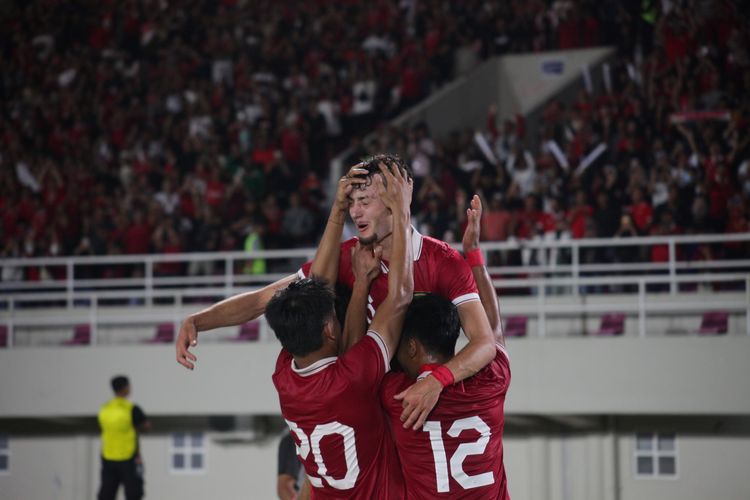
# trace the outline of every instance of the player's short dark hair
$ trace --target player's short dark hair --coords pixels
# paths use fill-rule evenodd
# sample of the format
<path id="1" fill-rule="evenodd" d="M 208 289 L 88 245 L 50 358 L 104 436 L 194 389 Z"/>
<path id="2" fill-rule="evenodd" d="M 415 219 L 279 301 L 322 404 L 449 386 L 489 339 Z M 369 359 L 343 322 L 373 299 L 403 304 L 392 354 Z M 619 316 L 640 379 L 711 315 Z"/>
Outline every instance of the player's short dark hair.
<path id="1" fill-rule="evenodd" d="M 438 295 L 432 294 L 421 294 L 414 297 L 407 311 L 403 327 L 402 342 L 412 338 L 421 343 L 428 353 L 448 358 L 454 355 L 460 328 L 460 321 L 456 306 L 450 301 Z"/>
<path id="2" fill-rule="evenodd" d="M 334 292 L 325 281 L 317 278 L 306 278 L 294 282 L 284 289 L 277 291 L 267 305 L 265 313 L 266 319 L 285 350 L 296 356 L 304 356 L 321 348 L 323 344 L 322 333 L 325 323 L 335 315 L 335 299 Z"/>
<path id="3" fill-rule="evenodd" d="M 117 393 L 121 392 L 125 388 L 130 385 L 128 377 L 122 375 L 118 375 L 111 379 L 111 386 L 114 392 Z"/>
<path id="4" fill-rule="evenodd" d="M 368 172 L 367 176 L 370 177 L 375 174 L 380 172 L 379 164 L 382 163 L 386 165 L 392 172 L 393 168 L 397 168 L 410 179 L 413 177 L 411 169 L 406 162 L 397 155 L 391 154 L 379 154 L 363 159 L 360 166 Z"/>

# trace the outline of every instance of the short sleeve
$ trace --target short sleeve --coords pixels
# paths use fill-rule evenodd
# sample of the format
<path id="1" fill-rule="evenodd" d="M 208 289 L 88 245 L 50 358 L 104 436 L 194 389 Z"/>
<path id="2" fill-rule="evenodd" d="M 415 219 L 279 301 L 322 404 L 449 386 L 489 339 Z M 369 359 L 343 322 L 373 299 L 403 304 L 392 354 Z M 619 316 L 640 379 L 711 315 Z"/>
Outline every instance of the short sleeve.
<path id="1" fill-rule="evenodd" d="M 463 303 L 474 300 L 479 300 L 479 296 L 477 286 L 470 268 L 463 258 L 455 249 L 448 247 L 441 255 L 441 261 L 436 263 L 438 271 L 437 277 L 438 283 L 438 293 L 452 301 L 455 306 L 459 306 Z"/>
<path id="2" fill-rule="evenodd" d="M 296 478 L 299 472 L 301 465 L 297 456 L 296 447 L 295 443 L 290 433 L 286 433 L 279 443 L 278 454 L 278 458 L 277 475 L 286 474 Z"/>
<path id="3" fill-rule="evenodd" d="M 356 243 L 356 238 L 342 243 L 339 257 L 338 282 L 344 284 L 350 288 L 353 287 L 354 278 L 351 266 L 351 249 Z M 309 261 L 301 266 L 297 273 L 298 278 L 301 279 L 306 278 L 310 276 L 310 270 L 312 265 L 312 261 Z"/>
<path id="4" fill-rule="evenodd" d="M 134 405 L 132 409 L 132 418 L 133 426 L 137 429 L 141 427 L 147 420 L 147 417 L 143 411 L 138 405 Z"/>

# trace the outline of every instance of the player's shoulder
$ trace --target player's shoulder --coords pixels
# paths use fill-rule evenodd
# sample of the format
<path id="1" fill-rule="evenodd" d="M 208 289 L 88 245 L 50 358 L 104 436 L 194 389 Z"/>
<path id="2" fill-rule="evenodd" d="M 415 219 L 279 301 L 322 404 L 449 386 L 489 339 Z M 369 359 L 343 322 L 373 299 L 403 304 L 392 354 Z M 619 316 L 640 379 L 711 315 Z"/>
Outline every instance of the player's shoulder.
<path id="1" fill-rule="evenodd" d="M 393 397 L 398 394 L 408 387 L 412 382 L 404 372 L 391 371 L 386 374 L 381 383 L 380 388 L 380 395 L 382 403 L 385 409 L 388 410 L 394 407 L 401 408 L 401 403 Z"/>
<path id="2" fill-rule="evenodd" d="M 508 353 L 505 347 L 499 344 L 495 344 L 496 350 L 495 358 L 483 370 L 489 378 L 506 380 L 510 378 L 510 361 Z"/>
<path id="3" fill-rule="evenodd" d="M 291 363 L 293 358 L 291 354 L 287 351 L 285 349 L 281 349 L 277 358 L 274 373 L 274 377 L 287 369 L 291 369 Z"/>
<path id="4" fill-rule="evenodd" d="M 389 371 L 383 378 L 382 386 L 384 390 L 400 391 L 400 388 L 410 385 L 413 381 L 403 372 L 399 371 Z"/>
<path id="5" fill-rule="evenodd" d="M 421 255 L 434 258 L 447 258 L 457 256 L 459 256 L 459 252 L 446 242 L 429 236 L 421 235 Z"/>

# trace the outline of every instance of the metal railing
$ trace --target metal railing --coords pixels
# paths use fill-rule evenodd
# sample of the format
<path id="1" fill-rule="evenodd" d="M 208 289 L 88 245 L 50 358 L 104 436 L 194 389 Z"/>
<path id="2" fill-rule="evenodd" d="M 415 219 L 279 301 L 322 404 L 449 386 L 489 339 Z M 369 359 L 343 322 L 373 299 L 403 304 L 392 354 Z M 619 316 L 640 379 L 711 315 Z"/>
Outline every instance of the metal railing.
<path id="1" fill-rule="evenodd" d="M 551 317 L 602 313 L 612 310 L 612 305 L 580 299 L 590 296 L 605 297 L 615 294 L 623 298 L 617 310 L 638 317 L 638 335 L 645 336 L 648 315 L 674 313 L 697 313 L 715 308 L 745 316 L 745 332 L 750 334 L 750 259 L 693 261 L 682 258 L 682 247 L 701 245 L 748 244 L 750 233 L 739 234 L 605 239 L 504 241 L 481 243 L 483 252 L 525 252 L 529 264 L 517 266 L 489 266 L 499 297 L 524 296 L 523 305 L 503 306 L 503 314 L 526 314 L 537 320 L 540 335 L 544 335 L 546 322 Z M 140 322 L 179 322 L 188 308 L 201 307 L 235 294 L 263 286 L 296 271 L 301 263 L 312 259 L 315 248 L 270 251 L 87 257 L 70 257 L 0 260 L 5 280 L 0 282 L 0 322 L 10 326 L 11 334 L 16 327 L 91 323 L 93 339 L 98 325 L 133 321 L 134 314 L 116 315 L 105 311 L 119 306 L 137 308 Z M 622 263 L 582 262 L 582 256 L 589 250 L 630 247 L 649 248 L 655 245 L 667 245 L 669 261 L 656 263 L 645 261 Z M 159 276 L 160 266 L 165 263 L 186 266 L 197 263 L 208 263 L 215 269 L 213 274 Z M 56 280 L 28 281 L 22 276 L 30 268 L 46 268 L 62 277 Z M 244 273 L 245 263 L 254 259 L 265 259 L 275 272 L 255 275 Z M 115 267 L 125 268 L 131 275 L 117 278 L 96 276 L 101 269 L 108 271 Z M 708 302 L 693 291 L 701 286 L 730 290 L 714 294 Z M 63 315 L 53 317 L 33 314 L 43 308 L 66 311 Z M 648 299 L 659 296 L 658 304 Z"/>

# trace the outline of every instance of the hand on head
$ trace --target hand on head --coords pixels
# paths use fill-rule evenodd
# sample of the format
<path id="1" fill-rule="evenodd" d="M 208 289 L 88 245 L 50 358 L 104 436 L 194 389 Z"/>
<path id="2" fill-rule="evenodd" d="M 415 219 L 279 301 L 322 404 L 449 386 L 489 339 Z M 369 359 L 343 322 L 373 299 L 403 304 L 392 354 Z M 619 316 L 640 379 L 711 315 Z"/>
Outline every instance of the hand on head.
<path id="1" fill-rule="evenodd" d="M 352 166 L 346 175 L 340 178 L 337 190 L 335 202 L 338 208 L 342 211 L 347 211 L 349 208 L 351 191 L 364 182 L 363 181 L 368 171 L 361 167 L 362 163 Z"/>
<path id="2" fill-rule="evenodd" d="M 395 165 L 390 168 L 383 163 L 379 163 L 381 175 L 374 175 L 373 179 L 379 195 L 386 207 L 393 212 L 408 213 L 412 199 L 413 185 L 413 180 L 409 178 Z"/>

